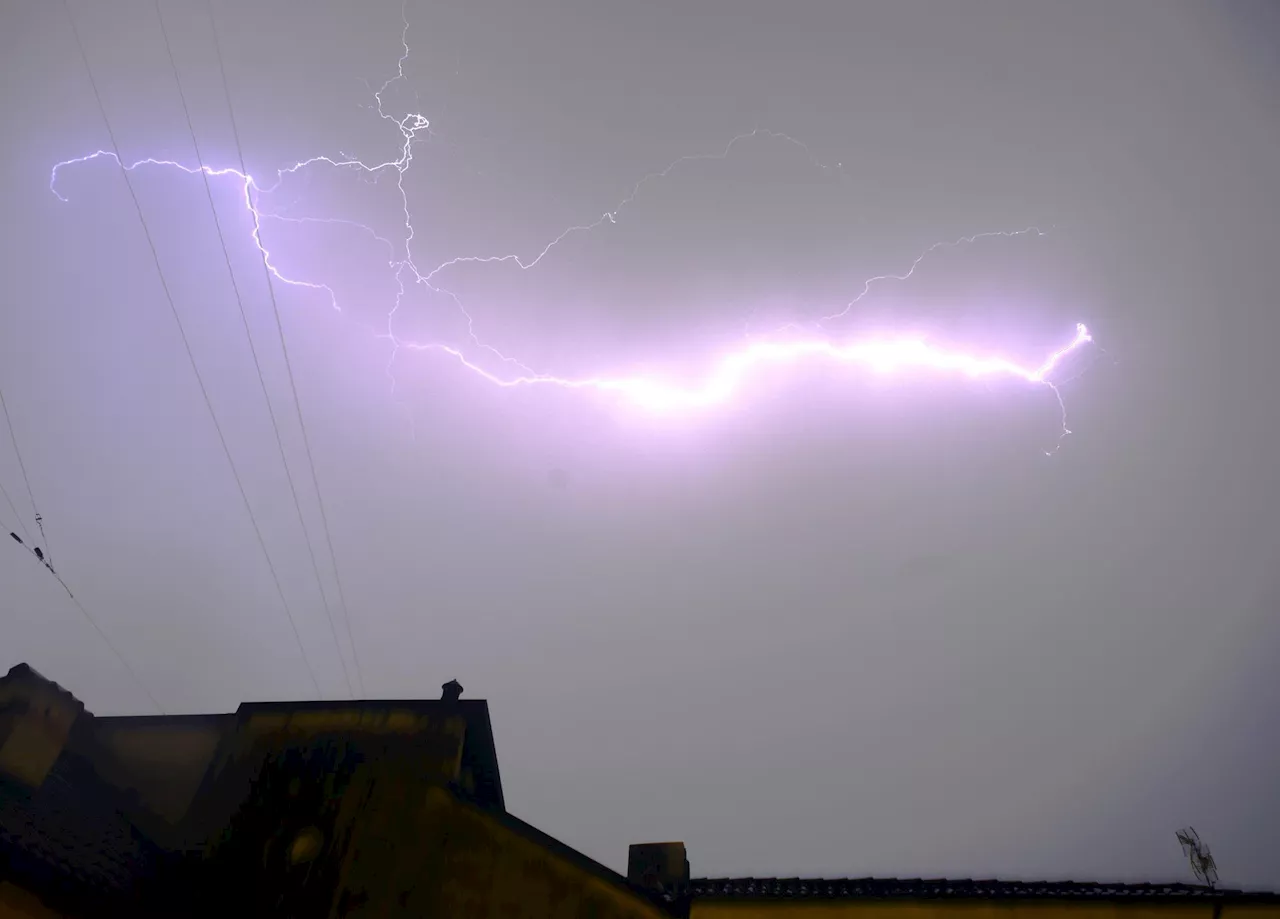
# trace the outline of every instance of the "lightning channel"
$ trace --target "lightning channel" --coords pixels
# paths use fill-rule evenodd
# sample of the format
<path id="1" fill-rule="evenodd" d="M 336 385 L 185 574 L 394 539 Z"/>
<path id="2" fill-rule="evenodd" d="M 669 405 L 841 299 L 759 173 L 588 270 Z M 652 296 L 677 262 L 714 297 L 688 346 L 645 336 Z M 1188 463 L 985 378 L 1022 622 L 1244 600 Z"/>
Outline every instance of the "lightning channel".
<path id="1" fill-rule="evenodd" d="M 705 411 L 734 401 L 771 367 L 822 362 L 860 367 L 874 373 L 926 373 L 955 375 L 972 379 L 1006 378 L 1051 389 L 1062 412 L 1061 441 L 1068 433 L 1065 405 L 1053 375 L 1068 357 L 1094 340 L 1086 325 L 1078 323 L 1064 344 L 1038 361 L 1023 363 L 1008 357 L 953 348 L 919 338 L 837 338 L 824 327 L 847 316 L 879 283 L 908 281 L 927 258 L 938 250 L 971 244 L 986 238 L 1045 235 L 1039 227 L 987 231 L 932 244 L 911 261 L 904 271 L 869 277 L 840 310 L 807 323 L 813 333 L 802 336 L 800 324 L 787 324 L 762 339 L 749 340 L 709 359 L 705 371 L 690 384 L 657 376 L 611 375 L 568 377 L 538 371 L 484 341 L 460 297 L 443 284 L 450 270 L 462 265 L 509 264 L 530 272 L 568 238 L 616 224 L 645 189 L 692 162 L 727 159 L 739 145 L 758 137 L 793 146 L 819 168 L 832 169 L 818 160 L 805 143 L 787 134 L 759 127 L 736 135 L 717 150 L 676 157 L 663 168 L 642 176 L 609 210 L 563 229 L 530 254 L 502 253 L 456 255 L 422 269 L 414 257 L 415 225 L 405 180 L 414 161 L 415 144 L 432 135 L 431 120 L 421 112 L 390 112 L 385 97 L 394 85 L 408 81 L 407 66 L 411 56 L 408 18 L 402 7 L 401 50 L 394 74 L 373 92 L 373 112 L 399 134 L 396 157 L 373 163 L 345 154 L 312 156 L 278 169 L 263 182 L 243 169 L 151 157 L 125 161 L 114 150 L 100 149 L 56 163 L 50 170 L 49 189 L 63 203 L 69 200 L 58 188 L 65 171 L 105 160 L 125 171 L 166 170 L 234 183 L 251 222 L 249 236 L 270 276 L 281 283 L 320 295 L 336 310 L 342 310 L 337 293 L 326 283 L 284 271 L 264 239 L 264 226 L 316 224 L 347 226 L 383 245 L 397 292 L 387 316 L 386 331 L 378 335 L 392 345 L 386 371 L 395 392 L 395 363 L 400 350 L 439 352 L 488 383 L 504 388 L 538 387 L 595 392 L 615 396 L 634 408 L 665 415 Z M 400 204 L 400 240 L 395 240 L 358 221 L 338 217 L 292 216 L 274 212 L 265 205 L 285 180 L 304 171 L 323 168 L 355 171 L 370 176 L 393 175 Z M 395 333 L 396 318 L 411 287 L 420 286 L 447 299 L 465 320 L 467 344 L 406 340 Z"/>

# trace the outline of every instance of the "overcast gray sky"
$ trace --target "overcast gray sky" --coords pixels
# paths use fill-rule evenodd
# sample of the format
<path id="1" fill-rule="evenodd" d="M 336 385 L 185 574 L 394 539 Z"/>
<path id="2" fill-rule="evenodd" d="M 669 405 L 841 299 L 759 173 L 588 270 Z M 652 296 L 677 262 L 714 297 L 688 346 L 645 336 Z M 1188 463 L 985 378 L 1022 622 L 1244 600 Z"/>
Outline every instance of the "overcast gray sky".
<path id="1" fill-rule="evenodd" d="M 939 376 L 880 379 L 827 367 L 772 372 L 722 410 L 656 418 L 598 392 L 496 387 L 439 351 L 400 352 L 388 376 L 387 323 L 397 289 L 386 246 L 351 224 L 267 221 L 263 235 L 283 272 L 329 285 L 338 296 L 276 285 L 367 696 L 433 697 L 450 677 L 491 704 L 509 804 L 519 815 L 616 868 L 632 841 L 685 839 L 695 874 L 966 876 L 1189 880 L 1173 831 L 1192 822 L 1214 847 L 1225 884 L 1280 887 L 1280 767 L 1276 384 L 1280 10 L 1273 3 L 1157 0 L 632 3 L 620 0 L 410 0 L 406 75 L 384 93 L 385 112 L 428 116 L 404 179 L 419 270 L 462 255 L 536 255 L 565 229 L 617 209 L 616 221 L 567 237 L 527 272 L 512 262 L 452 265 L 433 280 L 461 298 L 479 340 L 542 371 L 585 376 L 653 370 L 696 375 L 744 334 L 833 313 L 877 275 L 902 274 L 933 244 L 993 231 L 1044 230 L 933 250 L 907 282 L 878 281 L 828 336 L 907 330 L 1034 364 L 1085 321 L 1103 349 L 1080 354 L 1061 390 L 1073 434 L 1058 445 L 1062 414 L 1049 388 Z M 5 127 L 0 378 L 57 569 L 166 710 L 196 712 L 315 693 L 185 353 L 121 172 L 104 159 L 64 170 L 50 193 L 51 165 L 111 145 L 61 3 L 7 0 L 0 30 L 0 99 Z M 342 698 L 353 659 L 265 285 L 235 180 L 210 180 L 337 629 L 331 631 L 251 359 L 201 179 L 166 168 L 131 172 L 169 286 L 324 696 Z M 247 168 L 267 185 L 278 169 L 316 154 L 395 160 L 402 137 L 369 107 L 402 53 L 400 3 L 213 2 Z M 70 2 L 123 157 L 197 161 L 151 0 Z M 27 660 L 103 714 L 152 711 L 145 695 L 45 569 L 8 540 L 0 550 L 0 665 Z M 404 251 L 395 171 L 373 176 L 321 166 L 291 176 L 261 207 L 289 217 L 357 220 Z M 205 162 L 238 164 L 204 3 L 162 2 Z M 412 284 L 391 328 L 401 338 L 454 345 L 495 374 L 514 370 L 474 344 L 449 297 Z M 2 530 L 37 530 L 13 449 L 0 436 Z M 620 207 L 641 178 L 760 127 L 719 158 L 685 160 Z"/>

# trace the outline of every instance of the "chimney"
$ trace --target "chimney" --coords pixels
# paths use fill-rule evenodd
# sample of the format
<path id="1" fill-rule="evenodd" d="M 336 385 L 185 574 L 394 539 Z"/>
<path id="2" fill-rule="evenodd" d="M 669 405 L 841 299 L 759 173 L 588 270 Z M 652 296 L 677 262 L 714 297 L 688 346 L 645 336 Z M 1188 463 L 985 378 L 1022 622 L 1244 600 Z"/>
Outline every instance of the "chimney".
<path id="1" fill-rule="evenodd" d="M 458 702 L 463 692 L 463 686 L 455 679 L 448 682 L 442 685 L 442 692 L 441 701 L 448 703 L 454 703 Z"/>
<path id="2" fill-rule="evenodd" d="M 684 842 L 632 844 L 629 848 L 627 879 L 632 885 L 655 892 L 676 895 L 682 893 L 687 886 L 690 878 L 690 869 Z"/>

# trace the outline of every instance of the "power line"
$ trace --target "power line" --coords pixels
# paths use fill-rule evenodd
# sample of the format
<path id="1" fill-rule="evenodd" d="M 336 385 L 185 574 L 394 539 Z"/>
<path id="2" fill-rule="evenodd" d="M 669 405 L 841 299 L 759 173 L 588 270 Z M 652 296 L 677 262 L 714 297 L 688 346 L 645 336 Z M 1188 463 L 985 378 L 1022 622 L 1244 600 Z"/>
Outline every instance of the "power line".
<path id="1" fill-rule="evenodd" d="M 2 480 L 0 480 L 0 496 L 3 496 L 10 509 L 17 520 L 19 526 L 25 536 L 30 540 L 30 534 L 20 513 L 17 509 L 8 490 L 5 487 Z"/>
<path id="2" fill-rule="evenodd" d="M 171 290 L 165 277 L 154 239 L 146 222 L 145 215 L 126 168 L 79 31 L 67 0 L 62 1 L 102 119 L 149 248 L 165 298 L 172 314 L 199 388 L 234 478 L 288 621 L 316 694 L 320 695 L 319 681 L 307 655 L 295 620 L 242 481 L 197 363 Z"/>
<path id="3" fill-rule="evenodd" d="M 152 693 L 125 656 L 112 641 L 79 599 L 72 592 L 61 576 L 50 568 L 52 573 L 83 617 L 102 639 L 109 649 L 130 675 L 133 680 L 142 690 L 160 714 L 166 714 L 165 710 Z"/>
<path id="4" fill-rule="evenodd" d="M 327 515 L 326 506 L 318 478 L 309 436 L 301 406 L 282 321 L 273 278 L 265 253 L 261 259 L 297 418 L 302 435 L 305 453 L 316 493 L 321 519 L 352 655 L 357 682 L 362 697 L 365 692 L 350 616 Z M 215 52 L 219 65 L 221 80 L 242 174 L 248 174 L 228 82 L 216 21 L 210 0 L 204 0 L 212 30 Z"/>
<path id="5" fill-rule="evenodd" d="M 0 388 L 0 410 L 3 414 L 13 449 L 40 534 L 44 552 L 51 558 L 51 552 L 43 526 L 43 520 L 38 508 L 22 454 L 18 442 L 11 417 L 4 396 L 2 388 Z M 30 540 L 30 535 L 7 490 L 4 496 L 18 518 L 25 534 Z"/>
<path id="6" fill-rule="evenodd" d="M 166 714 L 165 710 L 124 654 L 115 644 L 80 600 L 72 591 L 61 575 L 43 558 L 28 545 L 22 544 L 25 549 L 47 569 L 63 589 L 84 619 L 98 635 L 117 660 L 126 670 L 134 682 L 142 691 L 160 714 Z"/>
<path id="7" fill-rule="evenodd" d="M 208 173 L 204 167 L 204 160 L 163 15 L 160 0 L 156 0 L 155 5 L 157 17 L 189 131 L 230 281 L 271 424 L 299 523 L 302 530 L 312 568 L 338 655 L 349 694 L 354 698 L 355 694 L 347 664 L 340 643 L 333 615 L 303 514 L 294 478 L 286 454 L 280 429 L 268 391 L 239 286 L 236 280 L 228 247 L 213 195 Z"/>
<path id="8" fill-rule="evenodd" d="M 61 586 L 72 602 L 134 681 L 161 714 L 165 713 L 163 708 L 125 656 L 71 590 L 60 574 L 54 569 L 46 541 L 44 549 L 30 544 L 30 533 L 7 490 L 0 481 L 0 492 L 17 519 L 18 525 L 27 539 L 23 540 L 14 533 L 10 534 L 16 542 L 44 567 L 48 570 Z M 18 457 L 19 463 L 36 519 L 37 525 L 41 524 L 41 518 L 36 508 L 34 494 L 21 459 L 21 455 L 9 412 L 3 394 L 0 389 L 0 410 L 4 415 L 15 453 Z M 44 541 L 43 526 L 39 527 Z"/>

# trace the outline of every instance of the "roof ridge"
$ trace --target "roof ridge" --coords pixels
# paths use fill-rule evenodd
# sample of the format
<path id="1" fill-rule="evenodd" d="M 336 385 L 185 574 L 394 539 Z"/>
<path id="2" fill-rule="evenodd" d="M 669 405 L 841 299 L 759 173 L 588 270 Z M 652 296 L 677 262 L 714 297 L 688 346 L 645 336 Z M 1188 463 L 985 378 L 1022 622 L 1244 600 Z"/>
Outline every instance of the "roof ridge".
<path id="1" fill-rule="evenodd" d="M 884 877 L 842 878 L 824 877 L 717 877 L 691 879 L 688 886 L 695 897 L 794 898 L 828 899 L 843 898 L 909 898 L 913 897 L 1079 899 L 1246 899 L 1274 902 L 1280 901 L 1280 893 L 1211 887 L 1180 882 L 1124 882 L 973 879 L 965 878 L 935 878 L 931 879 Z"/>

